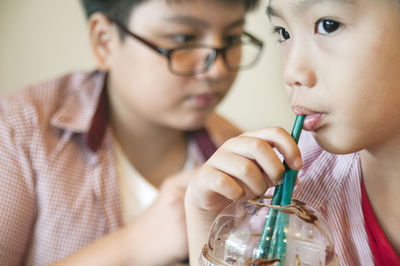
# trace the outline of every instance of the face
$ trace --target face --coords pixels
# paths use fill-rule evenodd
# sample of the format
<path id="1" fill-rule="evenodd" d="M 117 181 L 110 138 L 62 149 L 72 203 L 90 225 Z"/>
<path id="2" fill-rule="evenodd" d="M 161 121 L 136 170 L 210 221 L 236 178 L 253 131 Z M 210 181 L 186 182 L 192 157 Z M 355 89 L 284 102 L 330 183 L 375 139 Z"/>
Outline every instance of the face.
<path id="1" fill-rule="evenodd" d="M 356 0 L 271 0 L 268 13 L 281 49 L 285 84 L 295 113 L 307 115 L 304 124 L 304 129 L 312 131 L 319 144 L 326 150 L 336 153 L 348 153 L 366 149 L 373 149 L 378 146 L 391 141 L 400 135 L 400 10 L 396 1 Z"/>
<path id="2" fill-rule="evenodd" d="M 120 114 L 124 114 L 126 120 L 141 126 L 148 124 L 183 130 L 192 130 L 201 127 L 206 119 L 229 90 L 235 78 L 237 73 L 227 70 L 220 55 L 206 73 L 199 74 L 192 76 L 179 76 L 168 71 L 168 59 L 133 38 L 127 37 L 113 46 L 109 61 L 109 92 L 114 102 L 113 108 L 118 108 Z M 127 28 L 132 32 L 160 47 L 170 49 L 187 45 L 207 45 L 213 47 L 223 47 L 230 38 L 242 35 L 245 11 L 242 4 L 228 4 L 223 1 L 200 0 L 180 1 L 149 0 L 135 7 L 131 15 L 131 19 Z"/>

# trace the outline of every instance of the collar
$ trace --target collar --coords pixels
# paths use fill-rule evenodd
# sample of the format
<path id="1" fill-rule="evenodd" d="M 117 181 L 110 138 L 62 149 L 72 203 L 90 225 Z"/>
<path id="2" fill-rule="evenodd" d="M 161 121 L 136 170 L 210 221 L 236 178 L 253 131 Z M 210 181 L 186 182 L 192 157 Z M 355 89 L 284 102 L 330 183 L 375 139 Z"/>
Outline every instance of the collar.
<path id="1" fill-rule="evenodd" d="M 86 146 L 93 152 L 96 152 L 101 145 L 105 132 L 107 120 L 107 97 L 106 80 L 107 76 L 105 72 L 96 71 L 89 74 L 86 74 L 84 78 L 74 82 L 73 75 L 71 81 L 67 83 L 65 90 L 70 90 L 71 92 L 62 106 L 51 118 L 51 125 L 61 129 L 83 135 Z"/>
<path id="2" fill-rule="evenodd" d="M 207 161 L 214 153 L 217 149 L 217 147 L 213 141 L 212 141 L 211 137 L 206 128 L 201 129 L 190 133 L 193 137 L 196 142 L 196 143 L 200 150 L 203 157 L 204 161 Z"/>

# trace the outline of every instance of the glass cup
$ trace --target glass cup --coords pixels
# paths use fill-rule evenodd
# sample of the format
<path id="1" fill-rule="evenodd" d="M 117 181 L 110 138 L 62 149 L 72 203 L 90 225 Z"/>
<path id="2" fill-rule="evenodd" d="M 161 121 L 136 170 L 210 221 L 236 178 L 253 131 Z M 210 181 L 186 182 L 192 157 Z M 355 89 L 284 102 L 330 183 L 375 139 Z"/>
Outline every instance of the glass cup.
<path id="1" fill-rule="evenodd" d="M 254 200 L 237 201 L 226 207 L 216 218 L 209 233 L 208 243 L 204 247 L 199 260 L 201 265 L 207 266 L 226 265 L 260 266 L 265 265 L 317 265 L 339 265 L 338 259 L 335 254 L 333 242 L 325 220 L 315 209 L 297 200 L 292 200 L 291 205 L 285 206 L 271 205 L 271 197 L 265 197 Z M 265 226 L 267 220 L 272 218 L 279 222 L 271 226 Z M 277 247 L 280 248 L 279 243 L 283 244 L 283 256 L 277 255 Z M 280 225 L 284 233 L 279 236 L 278 229 Z M 265 242 L 259 242 L 264 232 Z"/>

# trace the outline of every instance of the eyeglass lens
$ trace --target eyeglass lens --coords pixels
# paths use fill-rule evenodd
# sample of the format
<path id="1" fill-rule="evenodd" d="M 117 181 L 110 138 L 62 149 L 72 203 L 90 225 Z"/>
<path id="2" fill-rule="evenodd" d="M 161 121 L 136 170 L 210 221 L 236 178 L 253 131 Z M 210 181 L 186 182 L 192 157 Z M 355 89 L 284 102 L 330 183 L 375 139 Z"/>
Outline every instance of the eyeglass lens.
<path id="1" fill-rule="evenodd" d="M 206 71 L 215 60 L 216 50 L 208 47 L 189 47 L 175 50 L 171 55 L 170 62 L 171 71 L 181 74 L 187 74 L 200 73 Z M 225 49 L 223 57 L 226 67 L 230 70 L 237 70 L 248 67 L 254 64 L 258 58 L 260 51 L 260 47 L 249 41 L 244 41 L 229 46 Z"/>

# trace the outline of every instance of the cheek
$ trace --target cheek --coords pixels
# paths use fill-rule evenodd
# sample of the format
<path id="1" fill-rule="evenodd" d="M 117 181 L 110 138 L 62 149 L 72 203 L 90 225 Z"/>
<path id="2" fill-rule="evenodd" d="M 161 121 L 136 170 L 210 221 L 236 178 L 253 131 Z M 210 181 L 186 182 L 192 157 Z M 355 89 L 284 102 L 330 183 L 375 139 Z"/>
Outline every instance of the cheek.
<path id="1" fill-rule="evenodd" d="M 390 136 L 391 132 L 397 132 L 400 128 L 400 109 L 397 104 L 400 99 L 400 93 L 391 91 L 393 84 L 388 83 L 384 80 L 380 80 L 374 75 L 366 75 L 366 73 L 370 73 L 372 64 L 367 67 L 363 68 L 359 65 L 360 74 L 351 76 L 343 76 L 341 81 L 336 88 L 341 92 L 331 93 L 336 96 L 330 97 L 332 102 L 335 124 L 340 126 L 336 128 L 335 133 L 340 141 L 337 145 L 343 145 L 343 150 L 347 152 L 365 148 L 367 146 L 385 139 Z"/>
<path id="2" fill-rule="evenodd" d="M 132 42 L 127 39 L 126 38 L 125 43 L 121 44 L 120 48 L 116 51 L 114 55 L 112 69 L 119 72 L 125 79 L 133 81 L 137 79 L 143 79 L 145 78 L 151 80 L 155 77 L 160 78 L 169 74 L 168 67 L 168 62 L 166 58 L 142 45 L 142 44 Z"/>
<path id="3" fill-rule="evenodd" d="M 351 116 L 351 113 L 366 113 L 372 109 L 376 101 L 385 101 L 386 96 L 381 93 L 392 83 L 387 76 L 388 65 L 389 61 L 382 54 L 381 41 L 364 39 L 360 40 L 351 39 L 351 42 L 346 39 L 348 45 L 337 47 L 334 51 L 334 57 L 324 58 L 324 62 L 331 62 L 320 69 L 324 73 L 320 75 L 326 78 L 322 80 L 328 89 L 329 97 L 338 111 L 347 113 Z"/>
<path id="4" fill-rule="evenodd" d="M 332 110 L 336 115 L 339 124 L 343 124 L 344 127 L 356 129 L 363 127 L 365 122 L 369 119 L 367 114 L 368 114 L 372 111 L 371 109 L 375 99 L 375 86 L 364 77 L 364 78 L 360 75 L 353 75 L 348 73 L 342 73 L 341 78 L 335 78 L 334 82 L 336 85 L 331 87 L 328 96 L 331 102 Z"/>
<path id="5" fill-rule="evenodd" d="M 144 49 L 131 49 L 127 51 L 121 52 L 114 62 L 114 66 L 113 67 L 115 79 L 118 87 L 122 88 L 126 97 L 140 99 L 144 102 L 148 103 L 155 102 L 162 103 L 178 94 L 179 90 L 175 89 L 180 87 L 180 78 L 172 74 L 168 69 L 167 59 L 151 51 L 144 51 Z"/>
<path id="6" fill-rule="evenodd" d="M 395 54 L 390 54 L 390 50 L 387 46 L 386 52 L 381 51 L 385 44 L 375 46 L 361 54 L 359 59 L 353 61 L 358 63 L 351 66 L 350 70 L 356 74 L 346 79 L 349 80 L 348 93 L 347 97 L 353 97 L 353 108 L 364 114 L 368 114 L 368 117 L 375 118 L 377 123 L 381 122 L 383 118 L 389 116 L 395 112 L 399 113 L 397 106 L 400 100 L 400 56 Z"/>
<path id="7" fill-rule="evenodd" d="M 171 110 L 178 106 L 182 98 L 183 97 L 178 85 L 175 87 L 173 86 L 174 82 L 170 80 L 164 79 L 164 83 L 162 78 L 153 79 L 143 78 L 139 78 L 133 82 L 130 87 L 130 91 L 127 96 L 132 104 L 146 110 L 151 113 L 155 112 Z M 162 85 L 167 83 L 169 86 Z"/>

